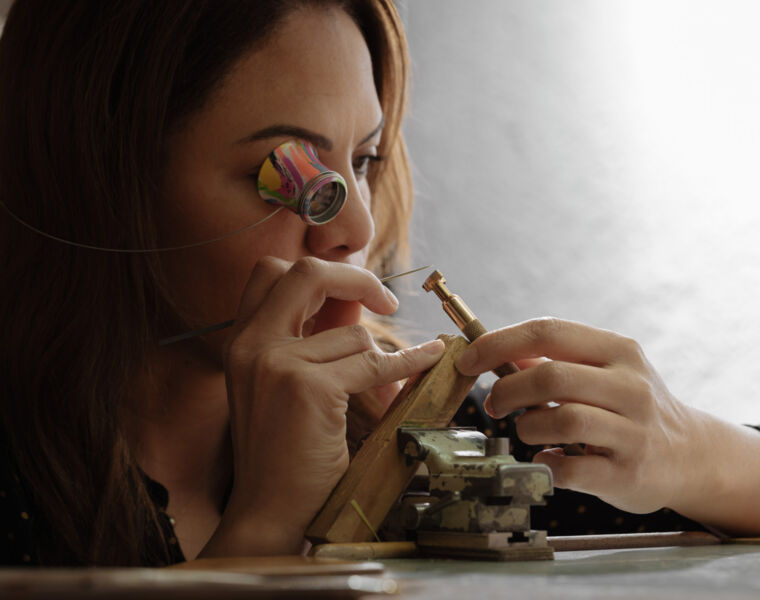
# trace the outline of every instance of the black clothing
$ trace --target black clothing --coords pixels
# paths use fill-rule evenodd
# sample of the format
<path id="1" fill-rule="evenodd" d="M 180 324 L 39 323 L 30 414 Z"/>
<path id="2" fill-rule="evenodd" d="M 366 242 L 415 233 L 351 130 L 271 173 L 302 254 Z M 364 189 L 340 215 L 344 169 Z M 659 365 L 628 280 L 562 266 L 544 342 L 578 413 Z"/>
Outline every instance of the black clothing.
<path id="1" fill-rule="evenodd" d="M 40 562 L 35 541 L 40 538 L 35 533 L 47 525 L 38 513 L 23 487 L 22 481 L 15 469 L 5 448 L 0 443 L 0 566 L 38 566 Z M 143 474 L 148 493 L 156 508 L 161 531 L 166 542 L 169 564 L 184 562 L 185 558 L 174 533 L 174 520 L 166 512 L 169 497 L 168 492 L 164 486 Z"/>

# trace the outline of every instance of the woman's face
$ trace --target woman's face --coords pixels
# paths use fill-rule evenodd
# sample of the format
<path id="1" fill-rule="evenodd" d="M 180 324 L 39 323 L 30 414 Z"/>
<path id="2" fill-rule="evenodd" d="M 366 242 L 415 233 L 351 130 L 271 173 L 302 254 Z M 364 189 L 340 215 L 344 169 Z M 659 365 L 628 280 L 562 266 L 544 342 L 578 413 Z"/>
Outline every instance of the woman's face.
<path id="1" fill-rule="evenodd" d="M 170 139 L 168 167 L 164 183 L 161 231 L 165 245 L 184 244 L 214 238 L 262 219 L 275 209 L 260 199 L 257 188 L 258 169 L 270 152 L 284 141 L 295 138 L 307 139 L 316 146 L 321 162 L 344 177 L 349 195 L 341 213 L 332 221 L 322 226 L 307 226 L 299 217 L 285 208 L 268 221 L 244 233 L 205 246 L 164 254 L 167 276 L 183 315 L 201 326 L 234 318 L 245 283 L 258 259 L 267 254 L 291 261 L 309 255 L 328 260 L 364 265 L 374 230 L 370 209 L 370 191 L 367 183 L 368 157 L 376 155 L 381 133 L 382 113 L 374 84 L 371 59 L 363 36 L 351 18 L 338 8 L 305 8 L 289 14 L 265 45 L 243 56 L 200 112 L 192 117 L 185 128 Z M 346 308 L 350 315 L 335 315 L 333 327 L 358 320 L 358 310 Z M 216 350 L 221 349 L 222 336 L 208 339 Z"/>

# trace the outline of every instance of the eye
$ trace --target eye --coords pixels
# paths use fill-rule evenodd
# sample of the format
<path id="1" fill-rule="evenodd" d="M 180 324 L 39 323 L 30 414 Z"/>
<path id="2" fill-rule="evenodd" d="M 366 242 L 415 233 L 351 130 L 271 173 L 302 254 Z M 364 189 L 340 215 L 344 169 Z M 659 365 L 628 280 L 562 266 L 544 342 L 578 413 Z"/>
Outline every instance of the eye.
<path id="1" fill-rule="evenodd" d="M 366 177 L 370 170 L 372 163 L 378 163 L 384 160 L 383 157 L 375 155 L 363 155 L 354 160 L 353 165 L 354 171 L 357 177 Z"/>

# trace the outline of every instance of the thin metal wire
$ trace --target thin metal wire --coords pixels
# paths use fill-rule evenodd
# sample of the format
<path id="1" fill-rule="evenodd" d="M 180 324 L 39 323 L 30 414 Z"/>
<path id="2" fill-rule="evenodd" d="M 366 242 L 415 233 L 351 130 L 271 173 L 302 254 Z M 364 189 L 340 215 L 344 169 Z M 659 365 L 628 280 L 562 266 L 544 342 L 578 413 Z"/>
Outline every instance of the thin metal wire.
<path id="1" fill-rule="evenodd" d="M 77 242 L 59 237 L 43 231 L 33 226 L 22 219 L 12 212 L 8 206 L 0 199 L 0 203 L 9 215 L 19 223 L 34 232 L 42 236 L 64 244 L 91 250 L 118 253 L 146 253 L 174 251 L 198 247 L 216 242 L 238 235 L 263 223 L 272 218 L 284 208 L 281 206 L 265 217 L 240 229 L 234 231 L 221 236 L 199 242 L 175 246 L 163 247 L 147 249 L 122 249 L 91 245 Z"/>

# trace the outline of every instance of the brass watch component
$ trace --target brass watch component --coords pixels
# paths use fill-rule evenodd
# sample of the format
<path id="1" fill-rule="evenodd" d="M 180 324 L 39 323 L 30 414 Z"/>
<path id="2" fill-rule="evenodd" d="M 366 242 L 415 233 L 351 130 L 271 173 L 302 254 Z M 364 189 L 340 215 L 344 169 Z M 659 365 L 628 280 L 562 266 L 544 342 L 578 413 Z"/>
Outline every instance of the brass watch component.
<path id="1" fill-rule="evenodd" d="M 426 292 L 433 291 L 442 301 L 444 310 L 462 331 L 470 342 L 476 339 L 487 331 L 474 314 L 459 296 L 452 293 L 446 285 L 446 279 L 440 271 L 436 270 L 427 277 L 422 287 Z M 519 371 L 518 367 L 513 362 L 507 362 L 492 371 L 500 377 Z M 565 454 L 576 456 L 585 455 L 585 449 L 582 444 L 575 443 L 564 446 Z"/>
<path id="2" fill-rule="evenodd" d="M 446 279 L 440 271 L 436 270 L 427 277 L 423 285 L 423 289 L 428 292 L 433 291 L 442 302 L 444 310 L 468 339 L 471 342 L 487 331 L 480 321 L 459 296 L 451 292 L 446 285 Z M 492 371 L 500 377 L 519 371 L 518 367 L 513 363 L 507 362 Z"/>

